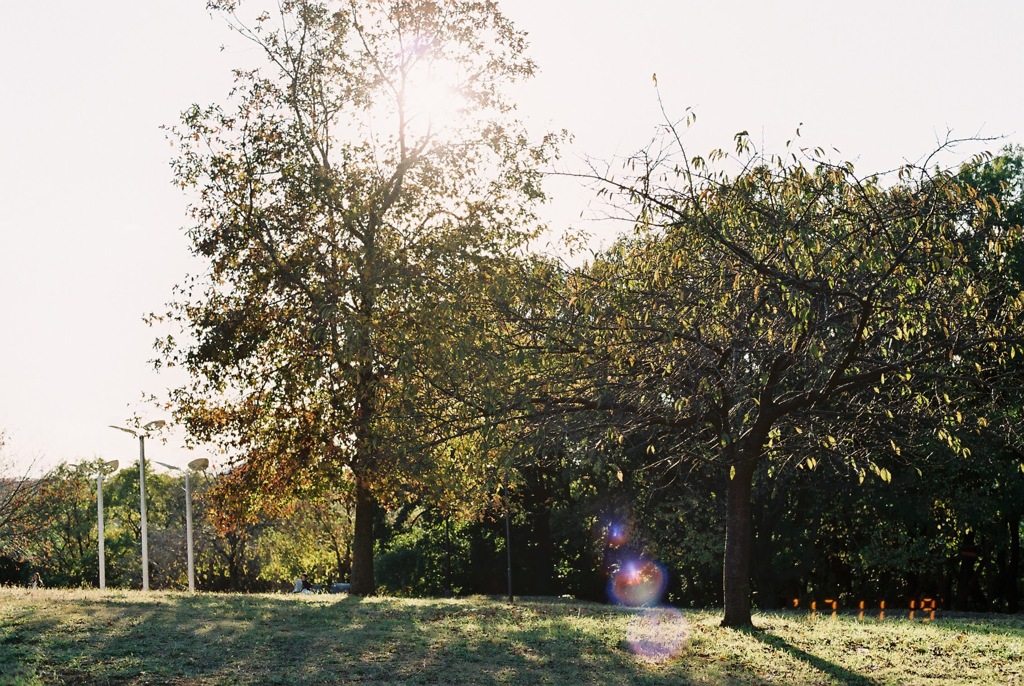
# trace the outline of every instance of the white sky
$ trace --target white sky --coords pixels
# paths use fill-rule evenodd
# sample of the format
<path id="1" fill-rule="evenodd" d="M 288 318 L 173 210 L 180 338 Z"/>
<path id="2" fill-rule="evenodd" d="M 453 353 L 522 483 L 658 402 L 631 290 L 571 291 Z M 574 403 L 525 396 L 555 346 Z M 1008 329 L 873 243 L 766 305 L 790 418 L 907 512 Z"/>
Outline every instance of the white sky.
<path id="1" fill-rule="evenodd" d="M 203 0 L 100 0 L 96 2 L 0 0 L 0 428 L 7 432 L 7 452 L 24 464 L 34 459 L 40 467 L 99 456 L 126 464 L 137 457 L 137 442 L 107 425 L 125 423 L 133 413 L 159 418 L 140 401 L 145 393 L 161 395 L 169 379 L 150 370 L 154 332 L 141 321 L 145 313 L 160 310 L 183 275 L 192 270 L 182 229 L 186 199 L 170 182 L 171 150 L 160 128 L 193 102 L 222 100 L 230 84 L 230 69 L 252 59 L 252 48 L 207 14 Z M 687 134 L 692 153 L 730 145 L 734 132 L 746 130 L 772 150 L 779 150 L 800 123 L 808 145 L 835 146 L 863 172 L 886 169 L 929 152 L 948 129 L 961 136 L 1001 134 L 1020 144 L 1024 135 L 1024 4 L 1018 0 L 856 2 L 685 0 L 504 0 L 501 7 L 528 34 L 542 74 L 521 92 L 520 110 L 541 128 L 568 128 L 576 140 L 564 154 L 567 166 L 584 154 L 601 159 L 628 154 L 647 142 L 661 118 L 651 78 L 655 72 L 669 114 L 681 117 L 686 106 L 697 109 L 698 126 Z M 563 180 L 550 185 L 555 197 L 547 215 L 555 227 L 578 222 L 588 198 Z M 146 446 L 149 458 L 181 464 L 192 458 L 175 440 Z"/>

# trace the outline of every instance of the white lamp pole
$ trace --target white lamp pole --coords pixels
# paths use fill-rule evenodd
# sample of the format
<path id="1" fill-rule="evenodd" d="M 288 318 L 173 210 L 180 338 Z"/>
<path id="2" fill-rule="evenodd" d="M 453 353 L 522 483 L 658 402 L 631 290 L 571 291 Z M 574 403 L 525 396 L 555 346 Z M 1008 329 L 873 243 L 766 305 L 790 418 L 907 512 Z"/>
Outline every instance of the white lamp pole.
<path id="1" fill-rule="evenodd" d="M 102 483 L 107 470 L 116 471 L 118 464 L 117 460 L 103 462 L 100 467 L 97 476 L 97 497 L 98 519 L 98 545 L 99 567 L 99 589 L 105 590 L 105 542 L 104 525 L 103 504 Z"/>
<path id="2" fill-rule="evenodd" d="M 142 586 L 144 592 L 149 590 L 148 540 L 147 529 L 147 518 L 145 476 L 145 456 L 144 441 L 150 432 L 162 428 L 166 423 L 162 420 L 157 420 L 145 424 L 140 431 L 113 425 L 111 427 L 133 435 L 139 439 L 140 500 L 142 566 Z"/>
<path id="3" fill-rule="evenodd" d="M 209 460 L 205 458 L 199 458 L 188 463 L 188 470 L 183 470 L 178 467 L 160 462 L 156 463 L 166 468 L 184 473 L 186 498 L 186 530 L 188 575 L 189 593 L 195 593 L 195 587 L 193 532 L 192 503 L 190 480 L 191 471 L 203 471 L 209 466 Z"/>

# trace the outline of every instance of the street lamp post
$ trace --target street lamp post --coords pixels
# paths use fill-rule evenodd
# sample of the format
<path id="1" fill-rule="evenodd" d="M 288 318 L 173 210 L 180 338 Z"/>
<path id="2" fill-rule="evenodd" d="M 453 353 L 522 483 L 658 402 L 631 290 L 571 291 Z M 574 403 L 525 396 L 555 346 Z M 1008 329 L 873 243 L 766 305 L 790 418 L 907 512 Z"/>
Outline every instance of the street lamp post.
<path id="1" fill-rule="evenodd" d="M 118 460 L 110 460 L 102 463 L 98 471 L 97 478 L 97 497 L 98 519 L 98 543 L 99 587 L 101 590 L 105 590 L 105 545 L 104 522 L 103 504 L 102 483 L 108 469 L 111 473 L 116 470 L 118 466 Z"/>
<path id="2" fill-rule="evenodd" d="M 509 497 L 508 492 L 508 474 L 506 473 L 504 478 L 502 492 L 504 504 L 505 534 L 505 542 L 507 561 L 507 597 L 510 604 L 514 603 L 512 575 L 511 527 L 510 524 Z"/>
<path id="3" fill-rule="evenodd" d="M 178 467 L 160 462 L 156 463 L 166 468 L 184 473 L 185 479 L 186 505 L 186 528 L 188 573 L 189 593 L 195 593 L 195 587 L 193 532 L 192 503 L 190 480 L 191 471 L 203 471 L 209 466 L 209 460 L 205 458 L 199 458 L 188 463 L 188 470 L 183 470 Z"/>
<path id="4" fill-rule="evenodd" d="M 94 465 L 96 469 L 97 487 L 97 529 L 98 551 L 98 572 L 99 586 L 101 590 L 105 589 L 105 545 L 103 496 L 102 487 L 104 477 L 117 469 L 118 460 L 105 461 L 99 460 L 92 463 L 77 464 L 76 471 L 83 474 L 90 473 Z"/>
<path id="5" fill-rule="evenodd" d="M 145 477 L 145 454 L 144 441 L 150 432 L 162 428 L 166 423 L 162 420 L 157 420 L 148 423 L 143 426 L 141 431 L 113 425 L 109 427 L 126 432 L 138 438 L 139 444 L 140 498 L 142 569 L 142 586 L 144 592 L 149 590 L 148 540 L 147 529 L 147 519 Z"/>

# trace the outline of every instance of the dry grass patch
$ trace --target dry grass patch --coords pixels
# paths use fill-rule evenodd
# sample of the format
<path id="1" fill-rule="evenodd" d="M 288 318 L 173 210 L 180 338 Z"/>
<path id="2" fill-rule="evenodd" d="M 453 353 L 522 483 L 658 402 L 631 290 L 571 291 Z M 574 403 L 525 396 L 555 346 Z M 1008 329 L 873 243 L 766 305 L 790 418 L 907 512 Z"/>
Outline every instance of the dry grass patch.
<path id="1" fill-rule="evenodd" d="M 718 611 L 654 614 L 582 602 L 525 598 L 514 605 L 488 598 L 428 600 L 334 596 L 243 595 L 0 589 L 0 685 L 61 684 L 529 684 L 688 684 L 732 686 L 822 684 L 1024 684 L 1024 621 L 1019 617 L 941 616 L 934 623 L 891 616 L 883 620 L 843 615 L 816 617 L 790 612 L 757 615 L 755 632 L 721 629 Z"/>

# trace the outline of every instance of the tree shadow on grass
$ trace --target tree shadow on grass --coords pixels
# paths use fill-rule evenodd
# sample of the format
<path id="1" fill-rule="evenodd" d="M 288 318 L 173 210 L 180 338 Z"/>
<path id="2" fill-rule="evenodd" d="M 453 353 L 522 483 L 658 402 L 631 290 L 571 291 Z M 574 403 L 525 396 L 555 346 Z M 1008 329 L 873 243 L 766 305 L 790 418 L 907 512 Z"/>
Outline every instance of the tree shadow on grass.
<path id="1" fill-rule="evenodd" d="M 745 628 L 735 629 L 775 649 L 783 652 L 823 673 L 828 675 L 846 686 L 880 686 L 878 682 L 862 674 L 853 671 L 798 648 L 789 643 L 782 638 L 764 630 Z"/>
<path id="2" fill-rule="evenodd" d="M 637 670 L 621 650 L 591 638 L 565 643 L 572 631 L 558 611 L 545 619 L 550 625 L 537 629 L 528 611 L 488 602 L 405 602 L 388 599 L 330 598 L 323 596 L 134 595 L 102 596 L 97 594 L 23 606 L 0 640 L 0 684 L 38 683 L 191 684 L 324 684 L 353 681 L 368 684 L 482 684 L 563 682 L 625 684 L 636 683 Z M 588 670 L 588 679 L 572 678 Z"/>
<path id="3" fill-rule="evenodd" d="M 11 623 L 0 632 L 0 685 L 30 683 L 191 684 L 324 684 L 358 682 L 364 684 L 477 684 L 481 685 L 558 683 L 662 686 L 688 684 L 703 686 L 745 686 L 765 680 L 742 661 L 692 654 L 680 647 L 679 656 L 654 665 L 641 663 L 627 639 L 630 611 L 587 603 L 525 602 L 511 606 L 493 599 L 411 600 L 326 596 L 246 596 L 222 594 L 85 594 L 14 607 Z M 762 633 L 751 636 L 786 651 L 846 684 L 873 684 Z"/>

